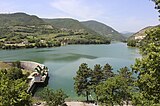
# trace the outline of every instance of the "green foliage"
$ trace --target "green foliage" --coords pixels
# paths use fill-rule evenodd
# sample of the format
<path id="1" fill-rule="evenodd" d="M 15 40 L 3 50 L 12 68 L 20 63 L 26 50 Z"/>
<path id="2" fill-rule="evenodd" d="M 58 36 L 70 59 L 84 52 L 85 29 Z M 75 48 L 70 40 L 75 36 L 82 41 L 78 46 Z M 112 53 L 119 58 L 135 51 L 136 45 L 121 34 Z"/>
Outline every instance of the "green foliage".
<path id="1" fill-rule="evenodd" d="M 103 78 L 104 78 L 103 75 L 102 66 L 101 68 L 100 64 L 96 64 L 94 67 L 94 68 L 91 73 L 91 84 L 94 86 L 95 86 L 101 82 L 102 82 Z M 92 87 L 94 88 L 96 87 Z"/>
<path id="2" fill-rule="evenodd" d="M 123 105 L 125 100 L 128 103 L 129 100 L 131 100 L 131 95 L 133 83 L 133 79 L 132 74 L 127 67 L 123 67 L 125 68 L 120 69 L 119 74 L 118 74 L 113 77 L 108 78 L 105 82 L 103 82 L 96 87 L 96 94 L 97 94 L 99 98 L 98 101 L 103 105 L 111 105 L 113 106 L 115 104 Z"/>
<path id="3" fill-rule="evenodd" d="M 15 80 L 23 78 L 25 76 L 22 74 L 22 70 L 18 68 L 14 67 L 10 68 L 6 70 L 7 69 L 1 70 L 1 71 L 6 74 L 7 77 L 11 80 Z"/>
<path id="4" fill-rule="evenodd" d="M 141 59 L 137 59 L 136 62 L 132 68 L 137 74 L 138 72 L 138 78 L 136 84 L 138 91 L 136 92 L 136 96 L 134 96 L 134 101 L 133 103 L 137 105 L 145 105 L 147 106 L 156 105 L 160 103 L 160 92 L 159 94 L 160 88 L 160 64 L 159 66 L 160 60 L 160 35 L 159 37 L 160 31 L 160 27 L 158 26 L 154 28 L 147 32 L 147 35 L 143 41 L 142 45 L 140 49 L 142 54 L 143 54 L 143 58 Z M 139 102 L 136 102 L 137 101 Z"/>
<path id="5" fill-rule="evenodd" d="M 39 96 L 48 103 L 46 104 L 50 106 L 55 106 L 64 105 L 65 104 L 65 100 L 68 96 L 60 89 L 58 90 L 54 90 L 47 87 L 46 87 L 40 92 Z"/>
<path id="6" fill-rule="evenodd" d="M 87 102 L 88 100 L 88 96 L 89 94 L 93 94 L 93 92 L 96 96 L 97 101 L 99 99 L 97 98 L 101 95 L 97 95 L 96 88 L 96 86 L 110 78 L 114 76 L 114 73 L 112 71 L 112 67 L 108 64 L 104 65 L 104 67 L 102 67 L 98 64 L 95 65 L 93 70 L 89 68 L 87 64 L 86 63 L 82 63 L 80 66 L 78 71 L 77 72 L 76 78 L 75 76 L 74 79 L 75 81 L 74 86 L 75 90 L 78 95 L 78 96 L 82 95 L 87 97 Z"/>
<path id="7" fill-rule="evenodd" d="M 143 97 L 147 99 L 148 100 L 153 100 L 155 104 L 156 103 L 160 103 L 160 96 L 159 92 L 160 88 L 160 74 L 159 69 L 160 71 L 160 64 L 159 66 L 160 60 L 160 53 L 150 52 L 152 53 L 148 53 L 148 55 L 144 57 L 140 60 L 141 59 L 137 60 L 136 61 L 136 62 L 133 68 L 134 71 L 138 73 L 137 87 L 138 86 L 140 90 L 140 93 L 142 93 Z"/>
<path id="8" fill-rule="evenodd" d="M 85 29 L 83 25 L 81 25 L 81 23 L 77 20 L 66 18 L 64 19 L 44 19 L 45 22 L 49 23 L 58 28 L 61 28 L 65 30 L 63 31 L 68 30 L 76 30 L 74 31 L 78 30 L 77 31 L 81 29 Z"/>
<path id="9" fill-rule="evenodd" d="M 88 100 L 88 96 L 90 92 L 90 87 L 91 81 L 90 83 L 91 77 L 90 79 L 91 75 L 91 70 L 86 63 L 82 63 L 79 67 L 79 71 L 78 69 L 76 77 L 74 77 L 75 82 L 74 83 L 74 88 L 76 92 L 78 95 L 78 96 L 82 95 L 87 97 L 87 102 Z"/>
<path id="10" fill-rule="evenodd" d="M 136 106 L 155 106 L 159 106 L 160 104 L 155 105 L 157 104 L 154 103 L 154 101 L 146 99 L 147 98 L 144 98 L 143 94 L 139 92 L 133 92 L 132 97 L 132 104 Z"/>
<path id="11" fill-rule="evenodd" d="M 127 42 L 127 46 L 136 47 L 136 45 L 137 41 L 135 40 L 128 40 Z"/>
<path id="12" fill-rule="evenodd" d="M 96 88 L 96 94 L 97 94 L 99 98 L 98 101 L 103 105 L 111 105 L 113 106 L 115 102 L 116 103 L 120 104 L 118 103 L 121 102 L 121 98 L 119 98 L 120 95 L 118 94 L 122 92 L 118 92 L 122 90 L 121 85 L 123 83 L 121 79 L 122 78 L 117 76 L 115 77 L 109 78 L 103 83 L 99 84 Z"/>
<path id="13" fill-rule="evenodd" d="M 16 13 L 12 14 L 0 14 L 0 27 L 14 25 L 40 25 L 45 23 L 43 20 L 35 16 L 31 16 L 24 13 Z"/>
<path id="14" fill-rule="evenodd" d="M 106 37 L 102 36 L 95 32 L 83 26 L 79 21 L 70 19 L 60 19 L 50 20 L 46 19 L 42 20 L 36 16 L 32 16 L 24 13 L 15 13 L 13 14 L 0 14 L 0 28 L 1 32 L 0 33 L 0 48 L 5 49 L 16 49 L 21 48 L 46 47 L 54 47 L 61 46 L 61 43 L 70 44 L 109 44 L 110 40 Z M 43 21 L 45 20 L 46 22 Z M 50 23 L 45 23 L 48 22 Z"/>
<path id="15" fill-rule="evenodd" d="M 142 59 L 137 59 L 136 62 L 132 68 L 133 71 L 137 73 L 138 73 L 138 78 L 135 84 L 136 88 L 137 86 L 137 91 L 133 93 L 132 99 L 132 103 L 135 105 L 140 106 L 159 106 L 160 104 L 160 92 L 159 94 L 160 88 L 160 64 L 159 66 L 160 60 L 160 26 L 156 26 L 158 27 L 153 28 L 146 32 L 146 37 L 142 40 L 140 49 L 143 56 Z M 160 13 L 160 0 L 151 0 L 155 2 L 156 8 Z"/>
<path id="16" fill-rule="evenodd" d="M 149 31 L 146 32 L 147 36 L 142 40 L 141 47 L 140 49 L 142 54 L 145 55 L 151 52 L 159 52 L 160 50 L 160 35 L 159 37 L 160 33 L 160 26 L 158 26 L 154 28 L 149 30 Z"/>
<path id="17" fill-rule="evenodd" d="M 113 70 L 111 66 L 107 63 L 107 64 L 104 65 L 103 70 L 103 74 L 104 80 L 108 80 L 107 79 L 114 76 L 114 73 L 111 71 Z"/>
<path id="18" fill-rule="evenodd" d="M 27 82 L 21 79 L 13 80 L 8 77 L 8 74 L 7 74 L 2 71 L 0 71 L 0 79 L 1 77 L 0 84 L 0 106 L 29 106 L 31 102 L 31 95 L 26 92 L 28 87 L 29 86 L 25 83 Z"/>

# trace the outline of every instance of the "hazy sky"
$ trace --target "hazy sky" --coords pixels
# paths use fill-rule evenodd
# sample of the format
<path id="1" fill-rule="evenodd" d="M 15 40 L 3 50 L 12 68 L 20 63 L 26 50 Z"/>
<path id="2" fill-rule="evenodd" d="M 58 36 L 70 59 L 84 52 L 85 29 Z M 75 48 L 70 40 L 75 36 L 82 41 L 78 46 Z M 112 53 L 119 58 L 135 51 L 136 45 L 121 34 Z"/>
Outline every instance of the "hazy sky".
<path id="1" fill-rule="evenodd" d="M 158 18 L 158 13 L 154 8 L 154 3 L 149 0 L 0 0 L 0 13 L 5 13 L 24 12 L 32 15 L 36 15 L 42 18 L 63 18 L 67 17 L 76 19 L 80 21 L 92 20 L 96 20 L 112 27 L 120 32 L 124 31 L 128 31 L 135 32 L 147 26 L 160 24 L 159 23 Z"/>

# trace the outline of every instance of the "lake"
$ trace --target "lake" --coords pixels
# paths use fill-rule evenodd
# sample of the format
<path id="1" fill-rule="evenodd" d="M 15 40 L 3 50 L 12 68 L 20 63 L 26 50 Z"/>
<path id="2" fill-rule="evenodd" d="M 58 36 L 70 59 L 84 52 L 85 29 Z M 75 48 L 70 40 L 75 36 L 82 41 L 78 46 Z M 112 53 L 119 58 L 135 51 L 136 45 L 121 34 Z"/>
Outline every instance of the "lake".
<path id="1" fill-rule="evenodd" d="M 49 69 L 49 75 L 50 77 L 48 86 L 53 88 L 56 89 L 62 88 L 72 99 L 74 99 L 78 98 L 75 96 L 73 85 L 73 77 L 75 76 L 79 66 L 82 63 L 86 63 L 90 66 L 89 67 L 93 68 L 95 64 L 99 64 L 103 65 L 107 63 L 109 63 L 113 68 L 115 73 L 119 68 L 126 67 L 124 66 L 130 67 L 135 62 L 135 58 L 137 58 L 141 57 L 137 48 L 133 48 L 127 47 L 126 43 L 113 43 L 109 45 L 70 45 L 53 48 L 41 48 L 35 49 L 37 48 L 29 49 L 9 50 L 0 50 L 0 60 L 3 61 L 14 61 L 18 60 L 33 61 L 41 63 L 46 65 Z"/>

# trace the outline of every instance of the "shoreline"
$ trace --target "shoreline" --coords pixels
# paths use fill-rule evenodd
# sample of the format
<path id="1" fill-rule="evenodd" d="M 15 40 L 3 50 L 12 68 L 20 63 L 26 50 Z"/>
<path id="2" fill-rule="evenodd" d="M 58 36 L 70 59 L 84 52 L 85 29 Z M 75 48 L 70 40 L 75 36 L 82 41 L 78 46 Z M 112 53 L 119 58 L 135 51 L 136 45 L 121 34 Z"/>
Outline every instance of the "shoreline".
<path id="1" fill-rule="evenodd" d="M 115 42 L 114 40 L 113 42 L 107 43 L 98 43 L 84 44 L 79 44 L 81 43 L 77 44 L 69 44 L 57 46 L 47 47 L 28 47 L 22 46 L 24 47 L 18 46 L 17 45 L 17 49 L 15 45 L 14 47 L 16 48 L 6 48 L 8 49 L 4 48 L 0 48 L 0 50 L 14 50 L 27 49 L 35 49 L 48 48 L 54 48 L 61 47 L 69 45 L 108 45 L 118 43 L 116 42 L 123 43 L 127 43 L 125 42 L 117 41 Z M 129 45 L 128 47 L 130 47 Z M 136 47 L 135 46 L 135 48 L 136 48 Z"/>

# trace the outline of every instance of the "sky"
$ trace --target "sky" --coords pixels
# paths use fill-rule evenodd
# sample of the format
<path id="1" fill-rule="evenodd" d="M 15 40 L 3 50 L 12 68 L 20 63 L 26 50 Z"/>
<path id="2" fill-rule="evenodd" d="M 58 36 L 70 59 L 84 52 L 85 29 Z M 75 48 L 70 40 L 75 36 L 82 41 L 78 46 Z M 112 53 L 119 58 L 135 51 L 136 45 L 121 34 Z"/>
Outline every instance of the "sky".
<path id="1" fill-rule="evenodd" d="M 145 27 L 149 26 L 158 25 L 160 21 L 158 19 L 158 14 L 157 10 L 154 9 L 154 3 L 149 0 L 0 0 L 0 13 L 7 13 L 24 12 L 31 15 L 36 15 L 41 18 L 51 18 L 49 19 L 58 18 L 71 18 L 76 19 L 80 21 L 95 20 L 103 23 L 109 26 L 110 26 L 120 32 L 127 31 L 132 32 L 136 32 Z"/>

